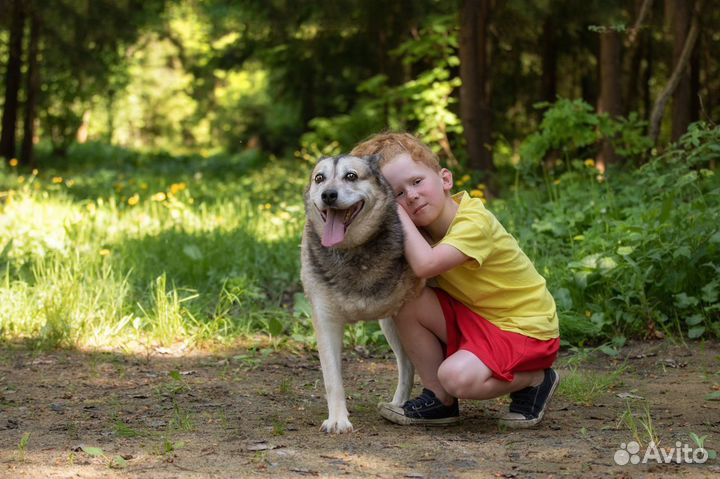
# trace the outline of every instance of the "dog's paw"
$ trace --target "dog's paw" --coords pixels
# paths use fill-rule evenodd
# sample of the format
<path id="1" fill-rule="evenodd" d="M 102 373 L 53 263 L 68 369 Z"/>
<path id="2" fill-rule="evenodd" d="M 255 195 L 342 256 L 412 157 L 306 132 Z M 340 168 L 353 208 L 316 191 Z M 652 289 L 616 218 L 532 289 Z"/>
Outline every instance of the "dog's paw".
<path id="1" fill-rule="evenodd" d="M 322 431 L 328 433 L 340 434 L 353 432 L 353 427 L 349 420 L 345 418 L 345 419 L 336 420 L 332 421 L 328 419 L 324 421 L 320 429 Z"/>

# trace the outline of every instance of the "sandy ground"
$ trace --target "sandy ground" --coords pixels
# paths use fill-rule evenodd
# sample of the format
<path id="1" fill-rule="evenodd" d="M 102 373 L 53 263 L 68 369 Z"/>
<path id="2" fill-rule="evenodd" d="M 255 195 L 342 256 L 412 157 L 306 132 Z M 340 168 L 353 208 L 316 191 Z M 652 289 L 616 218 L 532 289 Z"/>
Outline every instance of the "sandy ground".
<path id="1" fill-rule="evenodd" d="M 720 450 L 720 401 L 713 399 L 720 387 L 720 345 L 714 343 L 681 344 L 649 342 L 627 345 L 616 358 L 597 353 L 585 357 L 564 353 L 557 365 L 565 384 L 551 405 L 544 421 L 533 430 L 513 431 L 499 429 L 496 418 L 507 409 L 507 399 L 461 402 L 462 423 L 445 428 L 401 427 L 386 422 L 376 414 L 376 403 L 390 397 L 396 377 L 393 358 L 346 351 L 344 376 L 355 433 L 336 436 L 318 432 L 326 411 L 318 360 L 312 353 L 252 349 L 137 355 L 115 353 L 67 351 L 40 353 L 7 344 L 0 349 L 0 478 L 241 478 L 350 477 L 354 478 L 617 477 L 720 477 L 720 461 L 711 458 L 702 464 L 651 459 L 647 463 L 618 465 L 614 458 L 632 458 L 631 440 L 644 442 L 633 459 L 644 457 L 651 432 L 667 454 L 679 444 L 696 450 L 690 435 L 705 436 L 705 449 Z M 627 421 L 620 418 L 629 411 L 634 414 Z"/>

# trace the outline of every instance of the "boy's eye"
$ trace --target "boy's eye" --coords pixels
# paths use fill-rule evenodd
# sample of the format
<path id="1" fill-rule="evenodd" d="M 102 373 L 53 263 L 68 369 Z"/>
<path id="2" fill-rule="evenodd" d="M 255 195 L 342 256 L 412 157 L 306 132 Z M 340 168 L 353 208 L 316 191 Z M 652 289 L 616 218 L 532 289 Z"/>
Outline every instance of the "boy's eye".
<path id="1" fill-rule="evenodd" d="M 396 198 L 398 198 L 402 196 L 403 194 L 402 190 L 401 192 L 397 192 L 396 194 Z"/>
<path id="2" fill-rule="evenodd" d="M 422 180 L 421 178 L 418 178 L 414 180 L 413 184 L 415 185 L 419 184 Z"/>

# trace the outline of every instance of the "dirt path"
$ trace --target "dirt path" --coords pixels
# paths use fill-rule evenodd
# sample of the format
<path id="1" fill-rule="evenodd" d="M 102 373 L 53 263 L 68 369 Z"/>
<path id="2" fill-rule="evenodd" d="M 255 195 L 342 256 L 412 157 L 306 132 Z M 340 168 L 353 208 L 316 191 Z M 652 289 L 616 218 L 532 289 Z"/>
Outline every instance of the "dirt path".
<path id="1" fill-rule="evenodd" d="M 461 403 L 462 424 L 446 428 L 400 427 L 385 422 L 374 412 L 376 403 L 390 396 L 396 372 L 391 358 L 369 358 L 346 353 L 345 381 L 355 433 L 334 437 L 317 432 L 326 412 L 317 358 L 307 353 L 236 350 L 220 354 L 198 352 L 180 357 L 169 355 L 142 356 L 73 352 L 36 353 L 15 348 L 0 349 L 0 478 L 71 478 L 315 477 L 390 478 L 576 477 L 719 477 L 720 462 L 713 458 L 702 464 L 657 463 L 617 465 L 614 457 L 629 458 L 628 445 L 634 438 L 631 425 L 638 427 L 637 437 L 644 441 L 649 437 L 641 422 L 652 422 L 650 429 L 659 438 L 661 447 L 672 448 L 679 442 L 695 448 L 688 434 L 707 435 L 705 447 L 720 450 L 720 401 L 705 399 L 720 388 L 720 344 L 693 344 L 691 349 L 666 343 L 639 343 L 624 348 L 616 360 L 598 353 L 585 358 L 563 355 L 559 370 L 565 384 L 539 427 L 524 432 L 499 430 L 495 420 L 508 406 L 501 400 Z M 620 419 L 627 410 L 636 413 L 631 420 Z M 636 456 L 640 459 L 647 450 L 643 446 Z"/>

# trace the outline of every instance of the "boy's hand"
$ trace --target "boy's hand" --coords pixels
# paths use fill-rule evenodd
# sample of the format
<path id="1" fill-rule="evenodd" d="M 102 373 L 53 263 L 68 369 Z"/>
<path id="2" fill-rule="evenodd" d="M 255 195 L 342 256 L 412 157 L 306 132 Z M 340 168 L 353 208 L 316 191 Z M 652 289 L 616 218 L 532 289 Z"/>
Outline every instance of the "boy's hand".
<path id="1" fill-rule="evenodd" d="M 443 273 L 467 261 L 469 257 L 450 245 L 442 244 L 432 247 L 418 229 L 402 206 L 397 204 L 398 214 L 402 224 L 404 235 L 405 257 L 416 275 L 421 278 L 430 278 Z"/>

